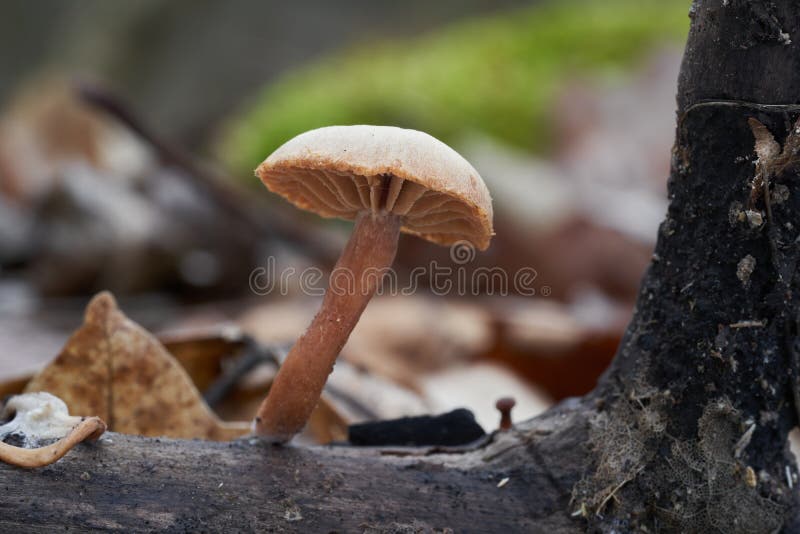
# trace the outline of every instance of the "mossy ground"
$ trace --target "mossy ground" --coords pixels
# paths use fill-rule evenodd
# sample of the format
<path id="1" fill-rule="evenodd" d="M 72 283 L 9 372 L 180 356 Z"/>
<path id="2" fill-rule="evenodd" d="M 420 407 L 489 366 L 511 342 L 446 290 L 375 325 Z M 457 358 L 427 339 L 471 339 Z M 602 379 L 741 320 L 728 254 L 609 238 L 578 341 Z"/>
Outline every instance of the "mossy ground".
<path id="1" fill-rule="evenodd" d="M 473 131 L 528 150 L 541 151 L 548 147 L 552 104 L 567 80 L 585 77 L 614 78 L 654 48 L 667 43 L 682 44 L 689 27 L 687 0 L 550 1 L 484 18 L 464 21 L 422 38 L 387 42 L 368 42 L 291 71 L 267 87 L 229 125 L 221 146 L 221 155 L 236 171 L 249 171 L 283 142 L 302 131 L 332 124 L 390 124 L 423 130 L 450 143 Z"/>

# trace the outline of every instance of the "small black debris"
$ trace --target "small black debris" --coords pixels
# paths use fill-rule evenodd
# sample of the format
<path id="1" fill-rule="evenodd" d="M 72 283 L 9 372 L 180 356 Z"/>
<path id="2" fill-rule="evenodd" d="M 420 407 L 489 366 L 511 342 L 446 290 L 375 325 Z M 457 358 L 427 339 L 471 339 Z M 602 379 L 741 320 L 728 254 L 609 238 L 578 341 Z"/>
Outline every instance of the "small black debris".
<path id="1" fill-rule="evenodd" d="M 348 437 L 350 444 L 358 446 L 454 446 L 465 445 L 485 436 L 484 430 L 476 421 L 473 413 L 469 410 L 461 408 L 436 416 L 420 416 L 364 423 L 349 426 Z"/>

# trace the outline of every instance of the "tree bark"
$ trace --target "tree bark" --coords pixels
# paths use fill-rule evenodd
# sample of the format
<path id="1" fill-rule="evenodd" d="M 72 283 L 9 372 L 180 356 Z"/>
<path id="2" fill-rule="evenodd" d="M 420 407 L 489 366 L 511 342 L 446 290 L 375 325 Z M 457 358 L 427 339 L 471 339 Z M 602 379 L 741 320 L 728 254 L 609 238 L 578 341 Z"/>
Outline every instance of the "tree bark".
<path id="1" fill-rule="evenodd" d="M 615 494 L 613 517 L 633 526 L 639 523 L 695 531 L 768 532 L 797 525 L 797 469 L 787 443 L 787 434 L 797 423 L 798 248 L 800 203 L 794 170 L 777 174 L 763 191 L 753 192 L 756 160 L 754 138 L 747 119 L 757 118 L 783 145 L 800 113 L 800 55 L 796 46 L 800 4 L 790 1 L 706 0 L 693 3 L 691 29 L 680 74 L 678 92 L 678 124 L 669 183 L 670 207 L 661 228 L 653 261 L 643 281 L 635 314 L 615 359 L 593 395 L 607 404 L 593 424 L 594 481 L 575 488 L 585 498 L 603 482 L 624 484 Z M 607 528 L 611 519 L 593 516 L 589 524 Z M 619 448 L 627 449 L 626 467 L 617 466 Z"/>
<path id="2" fill-rule="evenodd" d="M 416 449 L 385 449 L 342 447 L 275 447 L 256 439 L 227 443 L 151 439 L 110 433 L 95 444 L 82 444 L 56 464 L 34 471 L 0 466 L 0 486 L 5 490 L 0 505 L 0 532 L 47 531 L 63 526 L 76 530 L 105 529 L 136 531 L 281 532 L 537 532 L 545 529 L 555 532 L 571 532 L 577 527 L 567 513 L 570 489 L 576 480 L 574 463 L 581 460 L 586 425 L 578 424 L 580 414 L 564 407 L 516 429 L 496 435 L 489 444 L 467 451 L 452 452 Z"/>
<path id="3" fill-rule="evenodd" d="M 272 448 L 251 440 L 227 444 L 146 439 L 112 434 L 110 443 L 79 447 L 58 464 L 33 472 L 0 465 L 0 482 L 5 488 L 0 526 L 4 529 L 42 530 L 57 525 L 122 529 L 330 531 L 410 531 L 432 529 L 463 531 L 602 532 L 798 532 L 797 467 L 787 447 L 787 433 L 797 424 L 798 332 L 798 282 L 800 191 L 794 169 L 774 175 L 769 185 L 754 192 L 754 139 L 747 119 L 756 118 L 783 144 L 800 112 L 800 55 L 797 48 L 800 4 L 789 0 L 697 0 L 692 9 L 693 20 L 678 87 L 678 124 L 669 184 L 670 206 L 630 325 L 613 364 L 590 396 L 566 402 L 473 450 L 393 450 L 348 447 Z"/>

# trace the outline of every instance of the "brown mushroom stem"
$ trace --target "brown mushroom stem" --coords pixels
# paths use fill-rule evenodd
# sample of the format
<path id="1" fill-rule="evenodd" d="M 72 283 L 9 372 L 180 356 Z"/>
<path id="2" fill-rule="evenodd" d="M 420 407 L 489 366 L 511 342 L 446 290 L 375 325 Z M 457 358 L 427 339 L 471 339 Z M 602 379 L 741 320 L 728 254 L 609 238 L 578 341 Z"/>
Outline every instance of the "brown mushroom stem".
<path id="1" fill-rule="evenodd" d="M 366 211 L 359 214 L 351 237 L 330 276 L 329 287 L 319 311 L 306 331 L 295 343 L 274 380 L 267 397 L 260 406 L 255 421 L 255 433 L 277 444 L 288 441 L 303 428 L 318 402 L 325 383 L 337 357 L 368 303 L 380 285 L 384 275 L 394 262 L 402 219 L 396 215 Z"/>
<path id="2" fill-rule="evenodd" d="M 512 409 L 516 404 L 514 397 L 503 397 L 497 401 L 495 406 L 501 414 L 501 419 L 499 425 L 499 431 L 505 431 L 511 429 L 513 425 L 511 414 Z"/>
<path id="3" fill-rule="evenodd" d="M 85 440 L 96 440 L 106 431 L 106 425 L 99 417 L 90 417 L 84 419 L 65 436 L 55 443 L 47 446 L 34 449 L 27 449 L 10 445 L 0 442 L 0 461 L 20 467 L 31 468 L 42 467 L 54 463 L 65 455 L 76 445 Z"/>

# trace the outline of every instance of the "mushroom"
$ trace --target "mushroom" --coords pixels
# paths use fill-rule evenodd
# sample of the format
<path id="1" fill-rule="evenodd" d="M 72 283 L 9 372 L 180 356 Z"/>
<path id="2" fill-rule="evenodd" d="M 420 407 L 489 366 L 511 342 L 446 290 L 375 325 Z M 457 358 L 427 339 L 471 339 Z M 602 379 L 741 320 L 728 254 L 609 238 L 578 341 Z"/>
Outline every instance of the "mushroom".
<path id="1" fill-rule="evenodd" d="M 282 196 L 298 207 L 325 216 L 356 221 L 351 237 L 330 276 L 329 287 L 319 311 L 304 334 L 295 343 L 259 409 L 254 424 L 256 433 L 270 442 L 285 443 L 301 430 L 312 412 L 341 349 L 395 257 L 399 233 L 406 232 L 441 245 L 450 245 L 465 241 L 484 251 L 493 235 L 491 197 L 478 172 L 453 149 L 429 135 L 418 131 L 386 126 L 357 125 L 324 127 L 301 134 L 281 146 L 258 167 L 256 173 L 269 190 Z"/>
<path id="2" fill-rule="evenodd" d="M 0 441 L 0 461 L 16 466 L 30 468 L 46 466 L 60 459 L 76 445 L 85 440 L 95 440 L 106 431 L 106 424 L 98 417 L 70 416 L 66 405 L 60 398 L 45 392 L 38 392 L 13 396 L 6 403 L 0 417 L 11 420 L 0 426 L 0 440 L 12 435 L 22 439 L 25 447 L 17 447 Z M 53 440 L 58 439 L 55 443 L 39 447 L 40 442 Z"/>
<path id="3" fill-rule="evenodd" d="M 512 410 L 516 404 L 516 400 L 512 397 L 502 397 L 495 402 L 496 409 L 501 413 L 501 419 L 499 425 L 499 431 L 505 431 L 511 429 L 513 425 L 511 414 Z"/>

